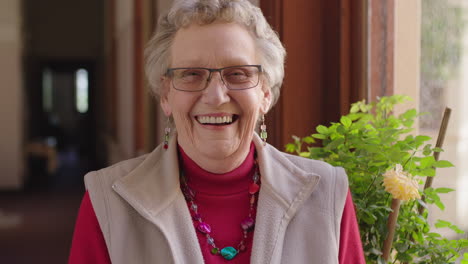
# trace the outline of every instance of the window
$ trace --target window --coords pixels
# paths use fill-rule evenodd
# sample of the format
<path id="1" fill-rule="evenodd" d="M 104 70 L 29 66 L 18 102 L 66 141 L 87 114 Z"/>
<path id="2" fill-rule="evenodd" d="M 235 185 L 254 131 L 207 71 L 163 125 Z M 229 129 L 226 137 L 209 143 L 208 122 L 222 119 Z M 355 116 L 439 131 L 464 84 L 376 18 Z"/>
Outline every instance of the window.
<path id="1" fill-rule="evenodd" d="M 421 70 L 419 107 L 420 111 L 429 113 L 420 118 L 420 132 L 432 136 L 435 142 L 438 132 L 443 110 L 447 106 L 452 109 L 451 117 L 444 144 L 444 151 L 441 155 L 441 159 L 446 159 L 455 164 L 456 168 L 444 169 L 437 172 L 437 176 L 434 180 L 434 187 L 443 186 L 456 189 L 456 193 L 450 193 L 443 196 L 447 208 L 443 213 L 437 210 L 432 220 L 441 219 L 447 219 L 464 229 L 468 229 L 468 208 L 466 204 L 468 200 L 468 150 L 468 120 L 465 116 L 468 111 L 468 80 L 465 76 L 468 72 L 468 28 L 466 21 L 468 10 L 464 0 L 423 0 L 421 8 L 421 55 L 420 60 Z"/>
<path id="2" fill-rule="evenodd" d="M 76 94 L 75 100 L 76 110 L 80 113 L 86 113 L 88 110 L 88 94 L 89 84 L 88 75 L 88 71 L 84 69 L 78 69 L 75 74 L 75 78 Z"/>
<path id="3" fill-rule="evenodd" d="M 43 96 L 42 101 L 43 110 L 48 113 L 52 112 L 53 108 L 53 92 L 52 71 L 47 68 L 43 70 L 42 77 L 42 92 Z"/>

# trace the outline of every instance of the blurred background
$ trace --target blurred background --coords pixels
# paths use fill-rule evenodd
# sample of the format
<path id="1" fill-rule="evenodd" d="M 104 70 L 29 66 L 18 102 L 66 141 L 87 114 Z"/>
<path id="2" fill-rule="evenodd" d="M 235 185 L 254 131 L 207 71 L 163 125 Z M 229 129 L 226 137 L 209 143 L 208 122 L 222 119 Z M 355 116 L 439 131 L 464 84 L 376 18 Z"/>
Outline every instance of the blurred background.
<path id="1" fill-rule="evenodd" d="M 162 141 L 165 121 L 157 103 L 150 95 L 143 72 L 143 49 L 155 28 L 158 16 L 171 5 L 172 0 L 0 0 L 0 263 L 66 263 L 76 217 L 84 190 L 83 177 L 86 173 L 150 151 Z M 438 171 L 434 185 L 454 188 L 458 191 L 442 196 L 447 207 L 443 213 L 431 208 L 431 219 L 447 219 L 468 231 L 468 119 L 465 115 L 468 111 L 468 51 L 467 2 L 462 0 L 367 0 L 359 1 L 337 0 L 257 0 L 252 2 L 259 6 L 284 43 L 288 52 L 283 93 L 278 103 L 267 116 L 269 142 L 281 150 L 293 135 L 305 136 L 314 132 L 317 125 L 337 121 L 342 114 L 346 114 L 351 103 L 364 99 L 371 101 L 380 95 L 407 94 L 414 100 L 402 108 L 415 108 L 428 113 L 419 120 L 416 131 L 436 138 L 443 110 L 447 105 L 453 109 L 442 158 L 452 161 L 457 167 Z M 447 230 L 438 230 L 451 238 L 457 236 Z"/>

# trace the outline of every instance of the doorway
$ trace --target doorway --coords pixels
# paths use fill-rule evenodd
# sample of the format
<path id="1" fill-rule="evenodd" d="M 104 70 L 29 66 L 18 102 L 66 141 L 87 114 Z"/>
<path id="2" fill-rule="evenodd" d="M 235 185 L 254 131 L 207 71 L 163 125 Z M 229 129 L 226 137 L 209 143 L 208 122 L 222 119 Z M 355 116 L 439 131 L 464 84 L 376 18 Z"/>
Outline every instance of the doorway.
<path id="1" fill-rule="evenodd" d="M 31 139 L 30 147 L 33 151 L 28 151 L 28 160 L 30 171 L 26 183 L 26 188 L 30 189 L 47 188 L 57 189 L 82 188 L 83 184 L 83 177 L 85 173 L 97 167 L 95 152 L 96 146 L 95 133 L 96 129 L 93 103 L 93 91 L 95 86 L 94 69 L 94 62 L 66 61 L 46 61 L 39 64 L 38 76 L 40 80 L 38 88 L 39 96 L 34 99 L 36 107 L 30 113 L 31 119 L 39 121 L 36 126 L 30 127 Z M 36 148 L 43 151 L 35 151 Z"/>

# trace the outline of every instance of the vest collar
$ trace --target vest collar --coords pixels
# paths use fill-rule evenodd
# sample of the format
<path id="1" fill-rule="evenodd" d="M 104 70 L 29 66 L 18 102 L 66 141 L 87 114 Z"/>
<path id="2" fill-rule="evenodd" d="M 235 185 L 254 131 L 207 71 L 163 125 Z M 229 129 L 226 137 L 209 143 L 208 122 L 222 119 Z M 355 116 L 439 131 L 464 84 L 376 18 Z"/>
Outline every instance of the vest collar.
<path id="1" fill-rule="evenodd" d="M 140 214 L 148 220 L 160 228 L 161 232 L 165 235 L 177 263 L 204 263 L 200 248 L 193 245 L 199 245 L 190 214 L 181 191 L 179 181 L 179 168 L 178 164 L 176 134 L 173 133 L 167 151 L 160 146 L 150 153 L 142 163 L 127 175 L 117 180 L 113 186 L 114 190 Z M 254 142 L 258 157 L 262 183 L 259 195 L 254 239 L 251 259 L 251 263 L 276 263 L 281 258 L 282 242 L 287 225 L 298 209 L 314 190 L 320 178 L 318 174 L 306 172 L 287 158 L 286 154 L 282 153 L 269 145 L 264 146 L 262 141 L 257 134 L 254 134 Z"/>

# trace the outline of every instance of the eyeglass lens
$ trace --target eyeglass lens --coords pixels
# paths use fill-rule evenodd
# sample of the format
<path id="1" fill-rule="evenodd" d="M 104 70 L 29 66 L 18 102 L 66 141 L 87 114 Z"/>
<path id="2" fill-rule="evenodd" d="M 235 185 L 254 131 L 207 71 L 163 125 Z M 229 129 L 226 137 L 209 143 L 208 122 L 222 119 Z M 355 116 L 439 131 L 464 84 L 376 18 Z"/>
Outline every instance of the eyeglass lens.
<path id="1" fill-rule="evenodd" d="M 256 66 L 240 66 L 238 67 L 232 67 L 224 68 L 220 70 L 203 68 L 178 68 L 172 70 L 172 79 L 174 88 L 183 91 L 199 91 L 205 89 L 216 73 L 220 71 L 221 79 L 228 89 L 236 90 L 240 90 L 252 88 L 258 85 L 259 77 L 259 68 Z"/>

